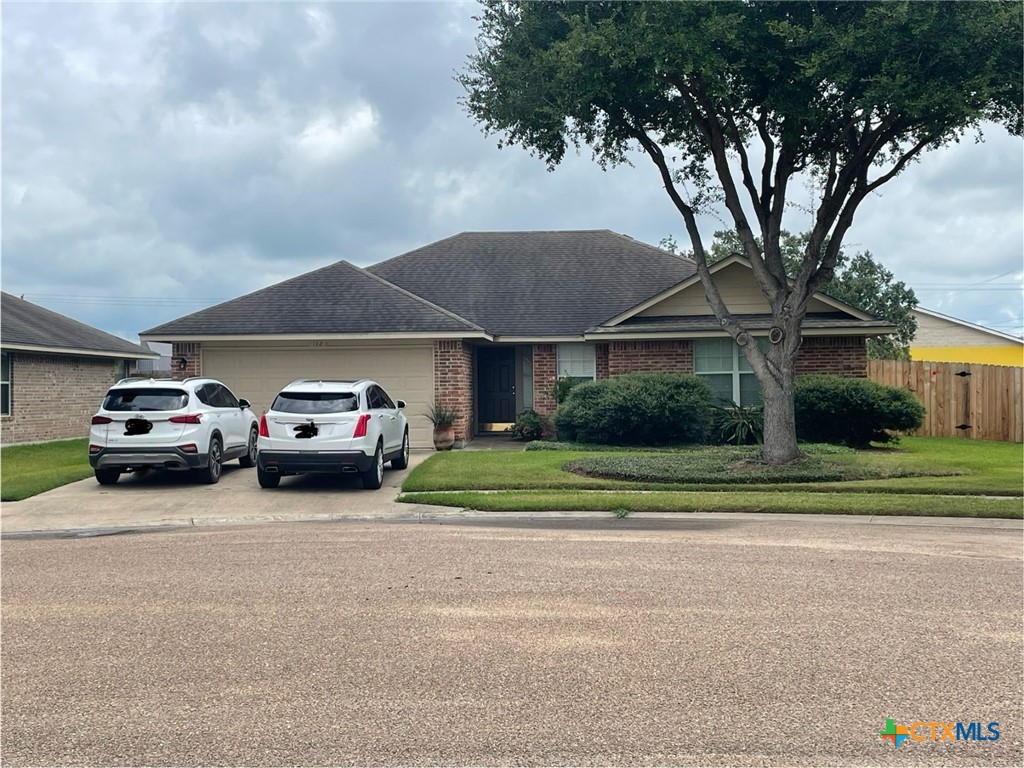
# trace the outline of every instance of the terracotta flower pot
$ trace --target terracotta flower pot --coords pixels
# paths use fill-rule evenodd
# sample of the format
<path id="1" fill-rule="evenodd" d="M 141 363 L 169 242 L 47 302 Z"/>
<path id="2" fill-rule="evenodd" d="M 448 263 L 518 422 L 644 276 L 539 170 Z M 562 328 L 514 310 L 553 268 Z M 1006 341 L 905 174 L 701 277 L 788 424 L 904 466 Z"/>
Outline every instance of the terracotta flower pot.
<path id="1" fill-rule="evenodd" d="M 435 449 L 439 451 L 444 450 L 451 450 L 455 442 L 454 435 L 454 426 L 450 425 L 446 427 L 435 427 L 433 431 L 433 442 Z"/>

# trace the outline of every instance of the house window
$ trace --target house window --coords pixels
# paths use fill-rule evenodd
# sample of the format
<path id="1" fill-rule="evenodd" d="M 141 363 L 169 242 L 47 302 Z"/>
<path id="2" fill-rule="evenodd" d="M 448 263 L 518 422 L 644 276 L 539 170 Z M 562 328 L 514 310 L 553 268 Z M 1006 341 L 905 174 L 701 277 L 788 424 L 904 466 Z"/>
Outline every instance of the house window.
<path id="1" fill-rule="evenodd" d="M 9 353 L 0 353 L 0 415 L 9 415 L 12 413 L 11 406 L 11 361 Z"/>
<path id="2" fill-rule="evenodd" d="M 596 365 L 595 346 L 584 344 L 558 344 L 557 349 L 557 378 L 567 377 L 577 381 L 588 381 L 596 379 Z"/>
<path id="3" fill-rule="evenodd" d="M 745 356 L 732 339 L 706 339 L 694 341 L 694 373 L 706 379 L 711 386 L 716 404 L 726 405 L 756 406 L 764 404 L 760 385 Z"/>

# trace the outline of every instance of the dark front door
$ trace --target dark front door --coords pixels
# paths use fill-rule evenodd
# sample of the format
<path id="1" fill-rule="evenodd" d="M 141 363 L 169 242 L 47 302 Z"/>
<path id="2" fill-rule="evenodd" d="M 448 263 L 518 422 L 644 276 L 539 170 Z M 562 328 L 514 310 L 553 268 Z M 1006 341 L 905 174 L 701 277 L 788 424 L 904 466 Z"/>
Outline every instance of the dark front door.
<path id="1" fill-rule="evenodd" d="M 478 347 L 476 351 L 478 364 L 478 391 L 479 427 L 481 431 L 500 431 L 515 421 L 515 347 Z"/>

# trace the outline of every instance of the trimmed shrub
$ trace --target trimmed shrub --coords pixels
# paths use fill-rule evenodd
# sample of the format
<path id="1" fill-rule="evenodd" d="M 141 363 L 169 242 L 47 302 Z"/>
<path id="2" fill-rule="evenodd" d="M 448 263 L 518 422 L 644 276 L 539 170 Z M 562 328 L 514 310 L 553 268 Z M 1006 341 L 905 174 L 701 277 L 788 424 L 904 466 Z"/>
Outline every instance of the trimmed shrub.
<path id="1" fill-rule="evenodd" d="M 925 409 L 910 390 L 878 384 L 867 379 L 849 378 L 820 374 L 797 377 L 795 391 L 795 415 L 798 438 L 809 441 L 835 443 L 863 448 L 874 442 L 888 443 L 899 439 L 892 432 L 918 429 L 923 422 Z"/>
<path id="2" fill-rule="evenodd" d="M 572 389 L 564 403 L 556 410 L 554 421 L 559 440 L 586 443 L 621 445 L 657 445 L 704 442 L 708 435 L 712 395 L 710 387 L 705 381 L 694 376 L 669 373 L 636 373 L 581 384 Z"/>
<path id="3" fill-rule="evenodd" d="M 510 430 L 514 440 L 541 440 L 554 433 L 551 423 L 534 410 L 528 409 L 520 413 Z"/>

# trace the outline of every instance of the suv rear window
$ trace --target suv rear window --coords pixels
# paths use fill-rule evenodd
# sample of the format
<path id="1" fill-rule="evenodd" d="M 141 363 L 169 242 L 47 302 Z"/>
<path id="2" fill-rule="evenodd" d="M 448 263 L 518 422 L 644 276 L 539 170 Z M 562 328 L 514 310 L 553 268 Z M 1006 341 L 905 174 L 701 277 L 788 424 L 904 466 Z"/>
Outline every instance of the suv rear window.
<path id="1" fill-rule="evenodd" d="M 349 412 L 358 410 L 358 398 L 356 394 L 349 392 L 337 392 L 333 393 L 321 392 L 308 393 L 302 392 L 286 392 L 278 395 L 270 410 L 287 413 L 310 414 L 319 414 Z"/>
<path id="2" fill-rule="evenodd" d="M 173 411 L 185 408 L 189 401 L 189 395 L 185 390 L 169 388 L 165 389 L 147 388 L 143 389 L 119 389 L 108 391 L 101 407 L 109 411 L 135 412 L 140 411 Z"/>

